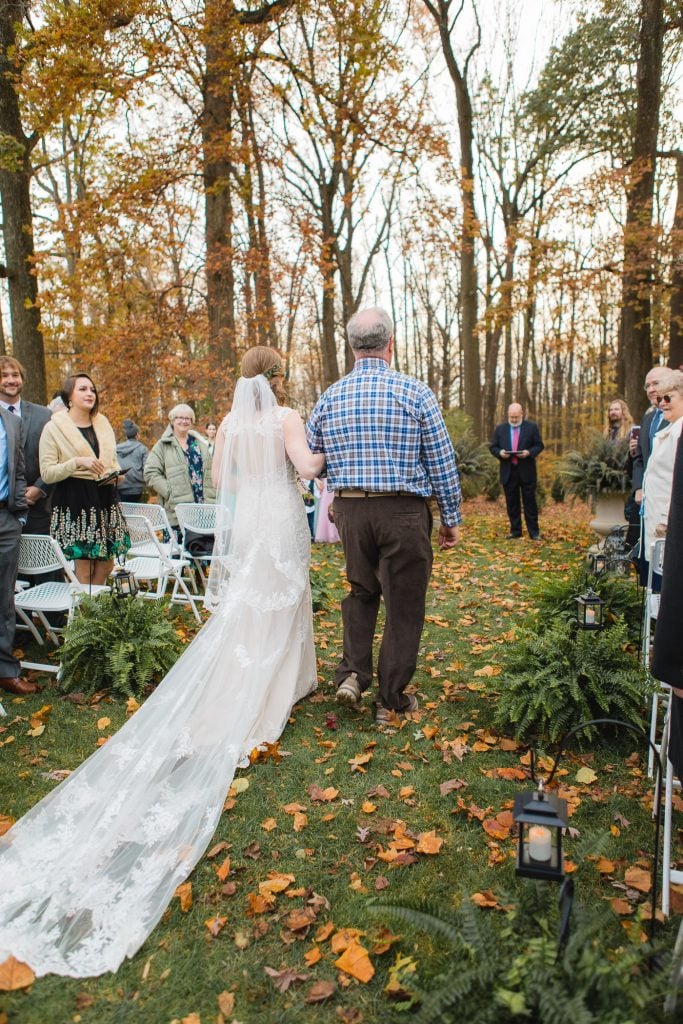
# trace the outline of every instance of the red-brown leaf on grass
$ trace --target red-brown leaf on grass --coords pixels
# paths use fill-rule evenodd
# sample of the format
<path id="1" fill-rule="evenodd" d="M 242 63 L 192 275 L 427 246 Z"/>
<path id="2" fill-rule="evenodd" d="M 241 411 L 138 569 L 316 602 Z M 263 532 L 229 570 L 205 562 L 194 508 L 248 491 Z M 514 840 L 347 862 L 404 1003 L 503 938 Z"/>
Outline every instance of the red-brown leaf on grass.
<path id="1" fill-rule="evenodd" d="M 378 785 L 369 790 L 367 796 L 370 798 L 375 797 L 390 798 L 390 794 L 388 790 L 381 784 Z"/>
<path id="2" fill-rule="evenodd" d="M 672 913 L 678 915 L 683 914 L 683 886 L 675 884 L 670 885 L 670 904 Z"/>
<path id="3" fill-rule="evenodd" d="M 261 849 L 258 841 L 251 841 L 243 850 L 243 857 L 256 860 L 260 858 L 261 854 Z"/>
<path id="4" fill-rule="evenodd" d="M 626 900 L 622 898 L 616 897 L 609 901 L 612 908 L 615 913 L 621 915 L 627 915 L 632 913 L 634 909 L 632 905 Z"/>
<path id="5" fill-rule="evenodd" d="M 501 737 L 498 742 L 498 746 L 502 751 L 511 752 L 519 749 L 519 744 L 515 740 L 504 737 Z"/>
<path id="6" fill-rule="evenodd" d="M 527 774 L 524 770 L 513 767 L 502 767 L 492 769 L 491 773 L 492 777 L 496 777 L 506 780 L 523 780 L 527 778 Z"/>
<path id="7" fill-rule="evenodd" d="M 353 941 L 347 947 L 339 959 L 333 964 L 336 968 L 353 977 L 363 983 L 368 983 L 375 974 L 375 970 L 370 960 L 367 950 L 357 941 Z"/>
<path id="8" fill-rule="evenodd" d="M 487 818 L 482 822 L 482 826 L 485 832 L 494 839 L 503 840 L 508 838 L 510 834 L 511 822 L 509 825 L 505 820 L 501 821 L 502 814 L 494 818 Z M 503 812 L 503 814 L 512 817 L 508 812 Z"/>
<path id="9" fill-rule="evenodd" d="M 321 980 L 314 983 L 304 998 L 304 1002 L 308 1004 L 313 1004 L 323 1002 L 332 996 L 336 989 L 336 982 Z"/>
<path id="10" fill-rule="evenodd" d="M 284 994 L 294 982 L 302 982 L 308 980 L 311 974 L 296 971 L 290 968 L 285 968 L 279 971 L 267 966 L 264 969 L 271 979 L 276 989 Z"/>
<path id="11" fill-rule="evenodd" d="M 35 980 L 35 974 L 29 966 L 10 955 L 5 961 L 0 964 L 0 991 L 13 991 L 26 988 L 32 984 Z"/>
<path id="12" fill-rule="evenodd" d="M 206 855 L 206 859 L 213 859 L 220 853 L 225 850 L 231 849 L 231 844 L 225 841 L 221 841 L 212 847 Z"/>
<path id="13" fill-rule="evenodd" d="M 388 927 L 383 926 L 376 935 L 374 939 L 370 950 L 373 955 L 382 955 L 390 950 L 393 945 L 401 940 L 402 936 L 392 933 Z"/>
<path id="14" fill-rule="evenodd" d="M 204 923 L 212 937 L 216 937 L 224 927 L 228 919 L 223 916 L 215 916 L 204 921 Z"/>
<path id="15" fill-rule="evenodd" d="M 651 872 L 637 867 L 633 867 L 626 870 L 624 878 L 625 883 L 631 888 L 643 893 L 650 891 L 652 884 L 652 879 Z"/>
<path id="16" fill-rule="evenodd" d="M 440 784 L 440 795 L 445 796 L 451 792 L 467 786 L 466 780 L 458 779 L 451 779 Z"/>
<path id="17" fill-rule="evenodd" d="M 191 909 L 193 900 L 192 893 L 192 882 L 185 882 L 178 886 L 173 894 L 178 897 L 180 902 L 180 908 L 181 912 L 186 913 Z"/>
<path id="18" fill-rule="evenodd" d="M 252 750 L 249 756 L 249 760 L 251 764 L 273 760 L 277 765 L 283 759 L 280 750 L 279 740 L 274 743 L 264 743 Z"/>
<path id="19" fill-rule="evenodd" d="M 286 927 L 292 931 L 299 931 L 308 928 L 311 924 L 315 923 L 317 915 L 314 909 L 310 907 L 297 909 L 292 911 L 285 916 L 283 923 Z"/>
<path id="20" fill-rule="evenodd" d="M 339 791 L 333 787 L 328 787 L 323 790 L 315 784 L 311 784 L 308 788 L 308 792 L 311 798 L 315 802 L 329 802 L 334 800 L 339 795 Z"/>
<path id="21" fill-rule="evenodd" d="M 389 886 L 390 883 L 386 877 L 382 875 L 376 877 L 374 884 L 376 890 L 381 891 Z"/>

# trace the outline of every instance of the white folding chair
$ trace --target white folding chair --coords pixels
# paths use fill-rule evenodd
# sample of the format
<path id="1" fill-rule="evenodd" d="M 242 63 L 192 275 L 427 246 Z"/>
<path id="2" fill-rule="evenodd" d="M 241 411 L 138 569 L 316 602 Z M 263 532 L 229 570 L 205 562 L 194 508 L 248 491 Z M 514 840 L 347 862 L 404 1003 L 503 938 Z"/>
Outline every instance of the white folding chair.
<path id="1" fill-rule="evenodd" d="M 173 588 L 170 599 L 172 603 L 189 603 L 197 622 L 202 622 L 195 603 L 202 599 L 191 593 L 182 573 L 190 568 L 190 562 L 184 558 L 170 558 L 158 538 L 151 522 L 143 516 L 126 515 L 126 522 L 131 542 L 133 555 L 126 560 L 126 568 L 133 573 L 137 581 L 149 584 L 155 584 L 154 589 L 140 590 L 140 596 L 147 599 L 160 600 L 165 596 L 169 582 L 173 579 Z M 135 550 L 152 550 L 154 554 L 138 555 Z"/>
<path id="2" fill-rule="evenodd" d="M 56 541 L 49 536 L 24 534 L 20 538 L 19 571 L 23 576 L 34 576 L 62 571 L 66 580 L 44 582 L 15 593 L 15 610 L 19 620 L 18 627 L 28 629 L 39 645 L 44 646 L 44 640 L 36 625 L 36 620 L 40 623 L 49 639 L 56 647 L 59 643 L 58 634 L 63 633 L 63 628 L 51 625 L 46 616 L 50 613 L 62 613 L 67 615 L 67 623 L 71 621 L 75 605 L 83 594 L 96 594 L 109 589 L 105 586 L 83 584 L 79 581 Z M 59 666 L 26 662 L 22 661 L 22 667 L 48 671 L 59 672 Z"/>
<path id="3" fill-rule="evenodd" d="M 668 917 L 670 910 L 670 884 L 683 884 L 683 870 L 671 870 L 672 821 L 673 815 L 673 798 L 674 790 L 680 791 L 681 787 L 680 781 L 674 776 L 673 767 L 668 757 L 668 744 L 670 729 L 670 716 L 673 691 L 668 687 L 668 697 L 664 723 L 659 751 L 664 773 L 663 797 L 664 805 L 663 851 L 662 862 L 662 912 Z"/>
<path id="4" fill-rule="evenodd" d="M 646 672 L 650 671 L 653 636 L 660 605 L 660 594 L 652 591 L 654 574 L 662 575 L 665 543 L 664 538 L 658 538 L 651 546 L 647 584 L 644 599 L 642 633 L 642 659 Z M 657 739 L 659 728 L 659 711 L 660 699 L 666 699 L 671 691 L 666 683 L 655 680 L 650 707 L 650 728 L 649 735 L 651 743 L 657 746 Z M 654 751 L 650 746 L 648 756 L 648 777 L 654 777 Z"/>
<path id="5" fill-rule="evenodd" d="M 170 557 L 180 557 L 181 550 L 167 516 L 165 509 L 160 504 L 121 502 L 120 506 L 125 517 L 130 516 L 144 516 L 152 525 L 157 536 L 162 535 L 159 539 L 163 550 Z M 138 555 L 152 554 L 155 558 L 158 552 L 146 541 L 139 550 L 137 547 L 131 549 L 131 553 Z"/>
<path id="6" fill-rule="evenodd" d="M 217 523 L 217 510 L 215 504 L 178 503 L 175 507 L 175 511 L 182 534 L 182 554 L 184 558 L 190 559 L 197 569 L 203 586 L 206 587 L 206 578 L 204 570 L 212 559 L 212 555 L 194 555 L 187 547 L 189 530 L 195 536 L 214 537 Z"/>

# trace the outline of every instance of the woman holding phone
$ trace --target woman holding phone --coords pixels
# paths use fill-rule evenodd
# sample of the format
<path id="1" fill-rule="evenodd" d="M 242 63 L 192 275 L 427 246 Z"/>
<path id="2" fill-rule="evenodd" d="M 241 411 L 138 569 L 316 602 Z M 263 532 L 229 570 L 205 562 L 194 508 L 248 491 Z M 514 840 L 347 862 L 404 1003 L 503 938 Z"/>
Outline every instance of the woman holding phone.
<path id="1" fill-rule="evenodd" d="M 47 484 L 56 484 L 52 497 L 51 535 L 56 539 L 68 559 L 74 559 L 76 575 L 81 583 L 103 585 L 112 569 L 113 557 L 125 555 L 130 546 L 124 518 L 117 500 L 116 484 L 121 473 L 116 457 L 116 439 L 109 421 L 100 413 L 97 391 L 92 379 L 85 372 L 68 376 L 62 387 L 61 397 L 67 409 L 54 414 L 41 435 L 39 452 L 41 475 Z"/>

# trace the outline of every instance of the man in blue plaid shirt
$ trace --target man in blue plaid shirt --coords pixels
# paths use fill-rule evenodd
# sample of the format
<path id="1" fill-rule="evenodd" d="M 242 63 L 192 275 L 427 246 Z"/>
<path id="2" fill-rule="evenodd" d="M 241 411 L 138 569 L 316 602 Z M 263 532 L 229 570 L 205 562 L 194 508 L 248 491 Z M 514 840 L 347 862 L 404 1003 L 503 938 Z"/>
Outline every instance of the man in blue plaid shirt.
<path id="1" fill-rule="evenodd" d="M 327 486 L 335 492 L 333 514 L 346 556 L 346 574 L 352 590 L 342 601 L 343 655 L 336 672 L 338 703 L 356 708 L 373 679 L 372 647 L 381 596 L 385 598 L 386 620 L 378 661 L 379 700 L 376 704 L 376 721 L 386 725 L 417 709 L 416 696 L 404 692 L 415 671 L 424 618 L 426 595 L 433 559 L 431 540 L 432 514 L 426 499 L 434 495 L 440 511 L 439 548 L 452 548 L 459 539 L 461 491 L 454 453 L 436 398 L 424 383 L 391 369 L 394 341 L 392 320 L 385 311 L 371 307 L 354 315 L 346 327 L 356 362 L 352 372 L 331 386 L 318 400 L 307 425 L 307 440 L 312 451 L 326 455 Z"/>

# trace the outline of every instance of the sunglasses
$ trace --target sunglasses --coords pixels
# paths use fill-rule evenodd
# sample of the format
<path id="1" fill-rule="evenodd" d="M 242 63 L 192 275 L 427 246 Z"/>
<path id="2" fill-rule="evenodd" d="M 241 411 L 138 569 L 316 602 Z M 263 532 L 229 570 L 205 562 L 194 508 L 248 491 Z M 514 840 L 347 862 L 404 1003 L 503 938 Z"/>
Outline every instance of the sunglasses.
<path id="1" fill-rule="evenodd" d="M 659 400 L 658 400 L 660 404 L 664 402 L 668 404 L 670 404 L 672 399 L 672 395 L 664 395 L 660 396 Z"/>

